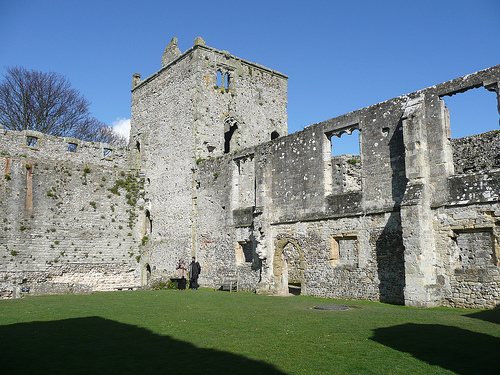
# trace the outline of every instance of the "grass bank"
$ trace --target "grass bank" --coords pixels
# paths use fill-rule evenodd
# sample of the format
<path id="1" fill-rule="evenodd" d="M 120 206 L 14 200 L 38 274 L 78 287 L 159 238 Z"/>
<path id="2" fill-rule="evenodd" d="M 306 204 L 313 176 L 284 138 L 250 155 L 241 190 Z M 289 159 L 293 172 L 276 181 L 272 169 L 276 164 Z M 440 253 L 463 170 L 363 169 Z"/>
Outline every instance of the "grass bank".
<path id="1" fill-rule="evenodd" d="M 2 373 L 9 374 L 137 374 L 141 373 L 163 374 L 348 374 L 481 374 L 496 373 L 496 363 L 500 346 L 500 311 L 463 310 L 445 308 L 421 309 L 361 301 L 336 301 L 303 296 L 285 298 L 239 293 L 215 292 L 209 290 L 167 291 L 152 291 L 103 293 L 87 295 L 42 296 L 0 301 L 0 352 L 2 356 Z M 314 310 L 313 305 L 343 304 L 354 307 L 347 311 Z"/>

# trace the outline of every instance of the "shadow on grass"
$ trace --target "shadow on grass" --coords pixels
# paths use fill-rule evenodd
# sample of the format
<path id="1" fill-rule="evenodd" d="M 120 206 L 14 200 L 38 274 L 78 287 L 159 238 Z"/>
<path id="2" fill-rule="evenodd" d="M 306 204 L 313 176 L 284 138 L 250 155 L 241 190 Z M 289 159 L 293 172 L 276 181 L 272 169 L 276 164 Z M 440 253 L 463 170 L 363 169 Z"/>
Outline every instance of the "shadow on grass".
<path id="1" fill-rule="evenodd" d="M 0 326 L 0 351 L 2 358 L 1 372 L 5 374 L 131 374 L 141 374 L 145 373 L 156 374 L 193 374 L 197 373 L 210 374 L 284 374 L 271 365 L 230 353 L 196 347 L 189 343 L 173 339 L 168 336 L 159 336 L 145 329 L 97 317 L 89 317 L 56 321 L 22 323 L 5 326 Z M 196 336 L 196 332 L 185 331 L 186 337 Z"/>
<path id="2" fill-rule="evenodd" d="M 487 310 L 475 313 L 464 315 L 470 318 L 479 319 L 485 321 L 487 321 L 493 323 L 500 324 L 500 313 L 499 306 L 497 306 L 495 310 Z"/>
<path id="3" fill-rule="evenodd" d="M 454 327 L 441 325 L 409 324 L 404 324 L 391 327 L 375 329 L 372 340 L 399 351 L 408 353 L 418 359 L 439 367 L 450 370 L 458 374 L 466 375 L 471 374 L 498 374 L 498 368 L 497 358 L 500 345 L 500 338 L 473 332 Z"/>

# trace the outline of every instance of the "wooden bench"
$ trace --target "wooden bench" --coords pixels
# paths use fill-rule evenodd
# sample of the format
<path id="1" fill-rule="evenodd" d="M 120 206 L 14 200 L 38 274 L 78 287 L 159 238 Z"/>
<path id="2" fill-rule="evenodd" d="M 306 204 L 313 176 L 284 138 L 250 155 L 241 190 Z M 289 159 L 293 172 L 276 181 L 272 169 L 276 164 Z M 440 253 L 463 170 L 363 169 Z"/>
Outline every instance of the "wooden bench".
<path id="1" fill-rule="evenodd" d="M 238 279 L 236 278 L 225 278 L 218 284 L 220 285 L 218 289 L 219 290 L 227 290 L 230 292 L 234 291 L 238 292 L 239 288 L 238 284 Z"/>

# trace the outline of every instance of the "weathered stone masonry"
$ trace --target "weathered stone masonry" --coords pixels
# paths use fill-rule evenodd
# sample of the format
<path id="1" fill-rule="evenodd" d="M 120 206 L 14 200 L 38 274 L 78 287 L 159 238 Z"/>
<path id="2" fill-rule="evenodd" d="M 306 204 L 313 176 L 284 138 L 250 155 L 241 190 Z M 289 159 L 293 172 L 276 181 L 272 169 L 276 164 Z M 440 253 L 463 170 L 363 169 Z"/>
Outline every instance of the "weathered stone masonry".
<path id="1" fill-rule="evenodd" d="M 31 131 L 18 132 L 1 130 L 0 139 L 2 178 L 0 182 L 0 220 L 2 224 L 0 234 L 0 291 L 4 297 L 19 295 L 21 288 L 30 287 L 30 294 L 98 291 L 137 287 L 141 283 L 137 257 L 140 252 L 137 218 L 140 179 L 136 177 L 137 173 L 129 168 L 125 150 L 115 149 L 107 144 L 84 142 L 68 138 L 59 138 Z"/>
<path id="2" fill-rule="evenodd" d="M 44 148 L 42 144 L 24 157 L 10 150 L 3 160 L 4 174 L 11 174 L 11 180 L 2 182 L 2 209 L 8 223 L 2 237 L 5 256 L 1 263 L 12 289 L 21 282 L 42 288 L 30 275 L 88 290 L 134 287 L 173 275 L 177 259 L 196 256 L 202 265 L 200 284 L 216 288 L 224 277 L 236 277 L 243 289 L 273 293 L 288 292 L 290 282 L 300 286 L 301 294 L 350 299 L 366 299 L 417 306 L 447 306 L 493 308 L 500 305 L 499 236 L 500 157 L 496 146 L 500 137 L 498 131 L 451 141 L 449 115 L 442 97 L 482 86 L 499 96 L 500 65 L 309 126 L 302 131 L 286 135 L 287 76 L 207 46 L 199 37 L 191 48 L 182 54 L 174 37 L 163 53 L 160 70 L 143 81 L 138 73 L 132 78 L 132 126 L 129 150 L 114 150 L 113 160 L 95 158 L 105 146 L 91 145 L 74 161 L 72 153 L 49 151 L 50 159 L 37 158 Z M 331 138 L 359 130 L 360 155 L 332 156 Z M 123 184 L 115 184 L 122 173 L 139 184 L 131 203 Z M 75 254 L 73 263 L 66 258 L 72 247 L 83 248 L 86 243 L 96 249 L 83 256 Z M 57 192 L 67 200 L 62 203 L 46 194 L 54 186 Z M 12 142 L 1 140 L 3 149 L 12 150 Z M 83 168 L 88 165 L 87 185 L 83 185 Z M 24 165 L 25 160 L 39 164 L 33 170 Z M 44 261 L 35 268 L 31 256 Z M 120 197 L 109 190 L 121 186 Z M 52 227 L 65 236 L 57 240 Z M 31 243 L 27 238 L 28 232 L 38 237 Z M 110 183 L 101 187 L 102 176 Z M 5 135 L 22 138 L 29 134 Z"/>

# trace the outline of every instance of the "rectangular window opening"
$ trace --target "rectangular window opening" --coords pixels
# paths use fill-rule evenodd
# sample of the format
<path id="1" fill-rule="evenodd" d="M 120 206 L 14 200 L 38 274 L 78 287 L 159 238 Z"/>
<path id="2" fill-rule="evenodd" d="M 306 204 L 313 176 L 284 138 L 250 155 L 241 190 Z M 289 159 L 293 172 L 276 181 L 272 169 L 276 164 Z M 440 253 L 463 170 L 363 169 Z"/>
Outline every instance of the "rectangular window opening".
<path id="1" fill-rule="evenodd" d="M 68 143 L 68 147 L 67 151 L 70 152 L 76 152 L 77 150 L 77 144 L 75 143 Z"/>
<path id="2" fill-rule="evenodd" d="M 106 148 L 104 148 L 103 151 L 103 157 L 106 158 L 112 158 L 113 154 L 113 153 L 112 149 Z"/>
<path id="3" fill-rule="evenodd" d="M 454 253 L 454 257 L 457 261 L 457 268 L 466 269 L 481 269 L 497 265 L 497 257 L 498 255 L 495 250 L 495 241 L 493 232 L 490 230 L 475 230 L 465 231 L 454 231 L 455 236 L 453 239 L 456 245 Z"/>
<path id="4" fill-rule="evenodd" d="M 330 241 L 330 256 L 329 261 L 332 266 L 349 266 L 358 267 L 359 257 L 359 248 L 358 239 L 356 235 L 347 235 L 343 236 L 331 236 Z"/>
<path id="5" fill-rule="evenodd" d="M 232 203 L 233 209 L 255 207 L 256 205 L 256 190 L 255 167 L 254 154 L 250 154 L 234 160 L 233 182 L 232 191 Z"/>
<path id="6" fill-rule="evenodd" d="M 492 93 L 482 87 L 472 88 L 464 92 L 441 97 L 449 111 L 449 115 L 451 130 L 451 135 L 453 139 L 462 138 L 467 136 L 481 134 L 493 130 L 499 130 L 499 114 L 497 108 L 497 102 L 496 93 Z"/>
<path id="7" fill-rule="evenodd" d="M 453 151 L 453 159 L 455 174 L 474 173 L 500 168 L 500 141 L 499 114 L 497 108 L 497 102 L 496 93 L 492 93 L 482 87 L 472 88 L 465 92 L 441 97 L 445 105 L 443 117 L 451 133 L 451 143 Z"/>
<path id="8" fill-rule="evenodd" d="M 36 137 L 31 136 L 27 136 L 26 139 L 26 145 L 30 147 L 38 147 L 38 138 Z"/>
<path id="9" fill-rule="evenodd" d="M 346 128 L 325 134 L 326 138 L 325 143 L 325 148 L 323 151 L 325 179 L 325 195 L 336 195 L 361 190 L 361 178 L 362 166 L 360 152 L 360 132 L 357 128 L 357 124 Z"/>
<path id="10" fill-rule="evenodd" d="M 254 242 L 250 240 L 248 241 L 238 241 L 236 244 L 236 264 L 238 265 L 242 265 L 246 263 L 252 263 L 254 258 Z"/>

